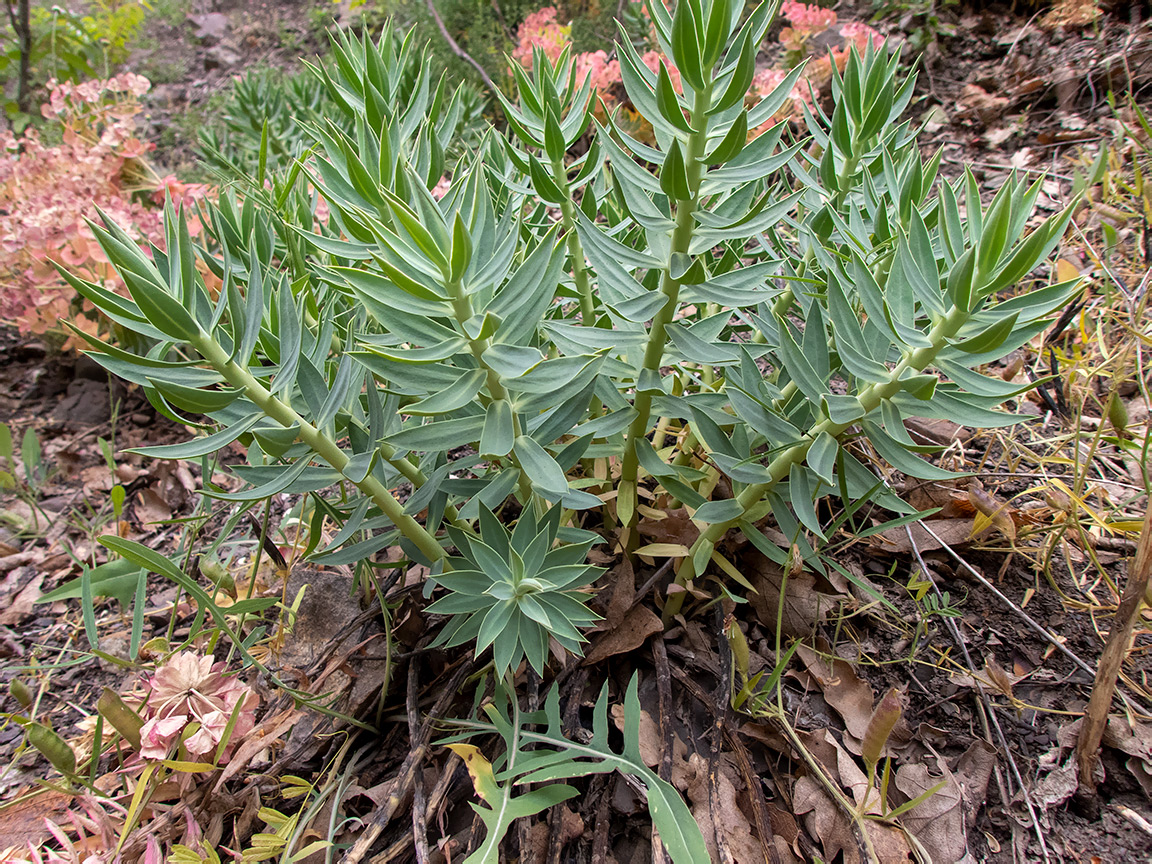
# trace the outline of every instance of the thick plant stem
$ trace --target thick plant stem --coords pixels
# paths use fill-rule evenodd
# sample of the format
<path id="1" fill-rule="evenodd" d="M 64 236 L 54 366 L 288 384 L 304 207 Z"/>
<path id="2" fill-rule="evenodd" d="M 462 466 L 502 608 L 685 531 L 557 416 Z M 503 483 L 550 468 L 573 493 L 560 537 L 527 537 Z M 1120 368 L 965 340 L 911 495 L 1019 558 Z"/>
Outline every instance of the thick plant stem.
<path id="1" fill-rule="evenodd" d="M 385 442 L 381 441 L 377 448 L 381 458 L 391 465 L 417 489 L 424 485 L 427 481 L 427 475 L 407 457 L 397 457 L 395 448 Z M 445 507 L 444 512 L 445 517 L 457 527 L 466 530 L 471 530 L 471 526 L 464 520 L 460 520 L 457 508 L 449 502 Z"/>
<path id="2" fill-rule="evenodd" d="M 575 206 L 571 197 L 571 189 L 567 176 L 567 170 L 562 160 L 554 160 L 551 165 L 554 179 L 559 186 L 562 194 L 562 200 L 560 205 L 562 217 L 562 227 L 566 235 L 566 242 L 571 264 L 573 280 L 579 293 L 582 325 L 589 327 L 595 326 L 595 307 L 591 284 L 585 261 L 581 242 L 576 229 Z"/>
<path id="3" fill-rule="evenodd" d="M 677 201 L 675 229 L 672 236 L 671 253 L 687 254 L 694 234 L 694 214 L 699 202 L 699 191 L 701 180 L 701 158 L 704 153 L 707 135 L 707 110 L 711 104 L 711 82 L 705 89 L 695 93 L 690 121 L 692 131 L 685 156 L 687 179 L 691 198 Z M 638 391 L 633 402 L 637 413 L 628 430 L 621 470 L 618 501 L 618 514 L 625 532 L 635 523 L 638 470 L 637 442 L 647 434 L 651 418 L 652 393 Z M 667 337 L 666 329 L 678 307 L 681 280 L 673 277 L 670 263 L 663 275 L 660 289 L 666 298 L 664 304 L 653 318 L 643 359 L 642 369 L 657 372 L 661 366 Z"/>
<path id="4" fill-rule="evenodd" d="M 954 307 L 948 315 L 937 323 L 929 334 L 930 345 L 911 351 L 891 370 L 887 381 L 870 385 L 858 395 L 865 414 L 869 413 L 897 394 L 904 386 L 901 376 L 908 372 L 919 373 L 933 361 L 937 354 L 958 331 L 968 318 L 967 312 Z M 825 432 L 836 438 L 858 422 L 837 423 L 826 417 L 805 433 L 805 439 L 780 453 L 767 467 L 770 477 L 763 483 L 749 485 L 735 498 L 745 513 L 754 506 L 773 488 L 788 477 L 792 466 L 799 464 L 805 459 L 814 441 Z M 692 547 L 692 554 L 682 559 L 677 569 L 675 583 L 683 588 L 695 575 L 694 555 L 706 542 L 715 545 L 740 519 L 735 519 L 720 523 L 711 523 L 700 535 Z M 681 610 L 685 591 L 669 593 L 663 615 L 666 624 Z"/>
<path id="5" fill-rule="evenodd" d="M 303 418 L 288 405 L 274 395 L 246 369 L 237 364 L 213 338 L 202 335 L 193 339 L 191 343 L 209 363 L 234 387 L 242 389 L 247 397 L 269 417 L 287 428 L 298 427 L 300 439 L 335 470 L 343 472 L 350 459 L 333 440 Z M 438 541 L 418 522 L 404 511 L 403 507 L 383 484 L 370 474 L 355 485 L 371 498 L 402 534 L 416 546 L 433 563 L 447 558 L 446 553 Z"/>

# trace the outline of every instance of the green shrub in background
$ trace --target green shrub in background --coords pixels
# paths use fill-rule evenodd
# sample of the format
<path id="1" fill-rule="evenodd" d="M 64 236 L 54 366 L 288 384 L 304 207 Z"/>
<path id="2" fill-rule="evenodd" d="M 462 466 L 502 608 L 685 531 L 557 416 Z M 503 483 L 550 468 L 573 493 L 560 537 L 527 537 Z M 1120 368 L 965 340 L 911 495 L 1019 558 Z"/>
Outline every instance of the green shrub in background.
<path id="1" fill-rule="evenodd" d="M 332 122 L 346 135 L 354 134 L 356 112 L 353 104 L 333 97 L 331 88 L 316 69 L 286 75 L 279 70 L 260 69 L 246 73 L 230 88 L 219 119 L 220 128 L 208 128 L 201 136 L 199 154 L 224 182 L 250 185 L 260 168 L 263 139 L 266 166 L 274 173 L 286 171 L 316 143 L 315 128 Z M 470 84 L 461 84 L 452 97 L 458 101 L 457 128 L 443 144 L 453 160 L 478 143 L 483 127 L 484 95 Z M 395 56 L 397 97 L 406 101 L 419 84 L 422 66 L 434 63 L 427 51 L 415 52 L 410 37 Z M 354 37 L 338 32 L 333 41 L 334 55 L 347 63 L 362 47 Z"/>
<path id="2" fill-rule="evenodd" d="M 49 7 L 31 4 L 30 0 L 7 0 L 11 15 L 4 15 L 0 30 L 0 91 L 4 98 L 4 109 L 10 121 L 22 127 L 21 115 L 26 114 L 33 90 L 54 79 L 75 81 L 111 76 L 110 69 L 126 61 L 131 44 L 138 34 L 149 6 L 145 0 L 94 0 L 88 14 L 78 14 L 57 5 Z M 16 9 L 28 5 L 28 30 L 26 42 L 22 37 L 23 19 Z M 22 58 L 27 49 L 27 79 L 21 82 Z M 26 104 L 20 104 L 22 94 Z"/>
<path id="3" fill-rule="evenodd" d="M 1040 185 L 1010 180 L 985 208 L 972 175 L 944 182 L 901 116 L 913 93 L 891 50 L 854 52 L 833 82 L 833 110 L 805 110 L 806 139 L 792 142 L 786 123 L 748 140 L 788 97 L 799 69 L 751 109 L 744 102 L 774 6 L 764 3 L 749 14 L 727 0 L 683 0 L 672 13 L 656 2 L 649 8 L 661 48 L 683 78 L 680 94 L 664 66 L 653 74 L 628 41 L 616 46 L 627 96 L 655 131 L 648 145 L 592 120 L 589 85 L 576 79 L 566 53 L 554 68 L 540 53 L 506 108 L 511 135 L 489 129 L 445 183 L 445 152 L 461 121 L 462 105 L 420 65 L 412 86 L 404 84 L 410 40 L 338 38 L 320 78 L 344 117 L 307 123 L 309 156 L 281 176 L 268 176 L 273 120 L 259 150 L 250 196 L 225 196 L 211 209 L 210 244 L 196 249 L 173 215 L 166 252 L 147 258 L 110 222 L 94 231 L 131 290 L 131 301 L 74 278 L 75 287 L 117 323 L 157 342 L 145 357 L 109 347 L 93 354 L 105 367 L 140 386 L 163 412 L 186 421 L 207 414 L 211 434 L 177 445 L 144 449 L 146 456 L 196 459 L 238 440 L 247 445 L 247 464 L 234 468 L 247 489 L 214 497 L 243 503 L 282 493 L 311 497 L 315 528 L 328 519 L 339 527 L 326 549 L 311 531 L 313 559 L 370 570 L 374 553 L 396 544 L 431 570 L 426 589 L 448 621 L 439 641 L 487 651 L 502 694 L 477 730 L 501 732 L 509 748 L 494 772 L 473 774 L 491 812 L 481 812 L 491 833 L 570 794 L 553 785 L 516 798 L 514 781 L 540 783 L 617 767 L 643 776 L 657 829 L 675 861 L 701 860 L 702 841 L 682 801 L 634 764 L 639 709 L 630 693 L 625 753 L 609 750 L 606 721 L 590 746 L 564 745 L 555 701 L 527 721 L 549 727 L 521 738 L 513 674 L 523 660 L 541 672 L 549 663 L 549 640 L 577 652 L 587 623 L 588 548 L 604 540 L 635 555 L 640 508 L 686 507 L 701 534 L 690 548 L 660 551 L 678 557 L 675 584 L 659 597 L 666 619 L 685 609 L 694 580 L 707 573 L 736 596 L 748 589 L 724 542 L 735 531 L 779 563 L 799 554 L 812 571 L 838 567 L 819 543 L 866 509 L 915 518 L 887 484 L 895 472 L 930 479 L 956 476 L 924 460 L 903 426 L 908 417 L 946 418 L 969 426 L 1007 425 L 1019 418 L 998 408 L 1022 389 L 978 371 L 1032 338 L 1076 289 L 1075 282 L 1014 290 L 1057 246 L 1069 211 L 1026 229 Z M 218 299 L 209 296 L 196 269 L 197 257 L 224 281 Z M 117 539 L 108 543 L 146 565 L 152 554 Z M 771 521 L 789 548 L 778 547 L 762 529 Z"/>

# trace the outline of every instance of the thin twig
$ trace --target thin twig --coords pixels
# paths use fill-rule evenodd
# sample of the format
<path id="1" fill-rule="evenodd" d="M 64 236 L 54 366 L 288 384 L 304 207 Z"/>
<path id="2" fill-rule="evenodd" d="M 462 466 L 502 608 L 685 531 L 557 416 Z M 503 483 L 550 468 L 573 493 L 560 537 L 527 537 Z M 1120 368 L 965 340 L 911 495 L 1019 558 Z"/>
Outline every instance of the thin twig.
<path id="1" fill-rule="evenodd" d="M 974 568 L 946 543 L 925 523 L 921 521 L 920 526 L 939 543 L 941 548 L 987 589 L 992 593 L 1033 630 L 1056 648 L 1080 668 L 1094 678 L 1097 670 L 1069 649 L 1053 634 L 1037 622 L 997 588 L 982 574 Z M 1152 716 L 1152 712 L 1121 691 L 1122 698 L 1135 710 L 1145 716 Z"/>
<path id="2" fill-rule="evenodd" d="M 976 685 L 977 705 L 987 736 L 989 732 L 989 720 L 995 732 L 996 738 L 1019 788 L 1027 810 L 1045 862 L 1051 861 L 1040 823 L 1031 798 L 999 722 L 993 706 L 981 687 Z M 922 577 L 929 581 L 938 599 L 943 602 L 941 592 L 920 552 L 909 525 L 905 525 L 905 530 L 915 557 L 921 569 Z M 945 616 L 944 620 L 956 645 L 960 648 L 970 671 L 975 674 L 976 670 L 966 644 L 954 619 Z M 919 523 L 933 536 L 940 540 L 924 523 Z M 974 569 L 958 558 L 962 564 L 974 573 Z M 991 587 L 981 575 L 977 574 L 981 581 Z M 1006 808 L 1010 802 L 1002 796 L 1003 802 Z"/>
<path id="3" fill-rule="evenodd" d="M 423 777 L 418 775 L 413 785 L 413 799 L 411 811 L 416 864 L 427 864 L 430 853 L 427 836 L 426 807 Z M 405 705 L 410 739 L 415 742 L 420 735 L 419 698 L 419 657 L 413 657 L 409 662 Z"/>
<path id="4" fill-rule="evenodd" d="M 465 659 L 457 668 L 449 682 L 441 692 L 424 722 L 420 727 L 417 735 L 412 736 L 409 752 L 397 773 L 395 786 L 385 803 L 375 810 L 360 836 L 341 860 L 341 864 L 359 864 L 390 822 L 410 793 L 426 754 L 433 725 L 445 714 L 454 699 L 458 688 L 472 668 L 472 661 Z"/>
<path id="5" fill-rule="evenodd" d="M 459 57 L 474 67 L 492 94 L 496 93 L 498 89 L 484 68 L 462 48 L 450 34 L 444 22 L 435 7 L 433 0 L 426 0 L 426 6 L 433 17 L 443 37 L 453 52 Z"/>

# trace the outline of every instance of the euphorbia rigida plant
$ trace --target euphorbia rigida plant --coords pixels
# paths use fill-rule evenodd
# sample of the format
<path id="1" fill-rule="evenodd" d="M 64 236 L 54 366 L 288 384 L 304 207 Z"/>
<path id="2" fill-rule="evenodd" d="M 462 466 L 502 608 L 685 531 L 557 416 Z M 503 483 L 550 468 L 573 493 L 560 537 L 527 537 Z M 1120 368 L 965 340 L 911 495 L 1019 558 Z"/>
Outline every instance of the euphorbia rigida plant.
<path id="1" fill-rule="evenodd" d="M 970 172 L 953 182 L 938 177 L 939 155 L 924 160 L 904 114 L 914 88 L 889 47 L 855 52 L 833 79 L 831 112 L 804 107 L 803 137 L 786 120 L 751 138 L 788 98 L 799 69 L 751 109 L 744 102 L 775 6 L 767 2 L 748 14 L 732 0 L 681 0 L 674 10 L 648 4 L 657 39 L 683 82 L 679 93 L 665 66 L 652 73 L 626 38 L 615 47 L 629 100 L 655 133 L 647 145 L 592 117 L 594 94 L 565 53 L 554 65 L 540 53 L 502 104 L 507 130 L 491 129 L 475 152 L 451 167 L 442 156 L 459 114 L 443 84 L 394 74 L 411 41 L 341 39 L 320 77 L 353 121 L 354 135 L 329 122 L 312 128 L 312 152 L 274 177 L 260 204 L 224 195 L 210 210 L 210 242 L 195 248 L 172 212 L 166 251 L 146 255 L 109 220 L 96 234 L 131 290 L 131 301 L 74 278 L 76 287 L 118 324 L 155 341 L 146 357 L 99 345 L 94 355 L 113 372 L 140 385 L 160 411 L 211 433 L 182 444 L 142 450 L 154 457 L 197 459 L 240 439 L 249 463 L 233 469 L 249 488 L 219 499 L 248 502 L 279 493 L 313 496 L 316 512 L 341 526 L 318 559 L 352 564 L 396 543 L 429 569 L 430 611 L 451 616 L 440 642 L 490 652 L 501 686 L 523 660 L 542 674 L 555 646 L 578 652 L 590 614 L 583 589 L 599 574 L 585 556 L 598 541 L 634 553 L 641 501 L 685 507 L 700 531 L 660 600 L 666 619 L 681 611 L 691 582 L 709 570 L 736 595 L 745 590 L 722 542 L 734 530 L 778 562 L 797 551 L 813 569 L 835 565 L 817 551 L 837 523 L 822 498 L 872 502 L 899 514 L 910 511 L 864 461 L 869 450 L 898 472 L 923 479 L 955 476 L 925 460 L 903 425 L 911 417 L 946 418 L 972 427 L 1012 424 L 1019 418 L 998 408 L 1021 388 L 976 371 L 1028 342 L 1077 288 L 1072 282 L 1012 292 L 1053 251 L 1070 216 L 1067 210 L 1028 228 L 1039 185 L 1009 180 L 986 207 Z M 219 297 L 210 297 L 195 266 L 198 257 L 223 280 Z M 770 519 L 789 544 L 782 550 L 762 530 Z M 319 195 L 329 216 L 315 218 Z"/>

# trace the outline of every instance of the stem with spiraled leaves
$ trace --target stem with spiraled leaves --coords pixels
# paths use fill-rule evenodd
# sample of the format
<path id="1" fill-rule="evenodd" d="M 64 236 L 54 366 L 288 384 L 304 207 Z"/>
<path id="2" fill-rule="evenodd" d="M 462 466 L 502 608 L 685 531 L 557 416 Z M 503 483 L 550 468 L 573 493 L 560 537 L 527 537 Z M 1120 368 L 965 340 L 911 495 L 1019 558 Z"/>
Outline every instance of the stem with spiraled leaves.
<path id="1" fill-rule="evenodd" d="M 954 306 L 950 313 L 939 321 L 928 335 L 930 345 L 907 352 L 902 359 L 889 373 L 888 380 L 868 386 L 858 396 L 865 415 L 893 397 L 905 386 L 902 376 L 909 372 L 918 373 L 927 368 L 968 319 L 969 313 Z M 825 431 L 836 439 L 858 422 L 836 423 L 826 416 L 807 431 L 803 440 L 780 453 L 767 467 L 769 478 L 764 482 L 749 485 L 735 498 L 745 513 L 761 501 L 766 494 L 788 477 L 793 466 L 802 463 L 815 440 Z M 693 555 L 707 543 L 715 545 L 727 531 L 739 522 L 739 518 L 723 522 L 711 523 L 699 536 L 691 548 L 691 554 L 682 559 L 677 569 L 675 584 L 683 588 L 697 574 L 693 561 Z M 666 624 L 681 610 L 685 591 L 670 592 L 666 602 L 663 615 Z"/>
<path id="2" fill-rule="evenodd" d="M 203 334 L 192 339 L 191 343 L 210 365 L 232 386 L 242 390 L 248 398 L 268 416 L 286 428 L 296 427 L 301 440 L 334 469 L 343 473 L 351 458 L 329 437 L 302 417 L 287 404 L 273 394 L 246 369 L 237 364 L 215 339 Z M 408 540 L 412 543 L 432 562 L 445 560 L 447 556 L 439 541 L 421 524 L 405 512 L 403 506 L 382 483 L 370 473 L 360 481 L 353 481 L 358 488 L 372 499 L 382 512 Z"/>
<path id="3" fill-rule="evenodd" d="M 685 155 L 686 169 L 690 198 L 676 201 L 676 222 L 671 241 L 671 254 L 688 254 L 694 232 L 694 215 L 698 205 L 701 180 L 701 162 L 707 142 L 707 111 L 711 104 L 712 82 L 703 89 L 695 92 L 690 120 L 692 130 Z M 628 430 L 618 490 L 618 514 L 623 506 L 622 527 L 626 532 L 635 522 L 638 470 L 637 442 L 648 433 L 651 417 L 652 393 L 637 392 L 634 402 L 636 414 Z M 681 280 L 673 277 L 670 263 L 664 272 L 660 289 L 666 298 L 664 304 L 652 320 L 642 366 L 644 370 L 657 372 L 662 364 L 667 337 L 666 329 L 678 307 Z"/>

